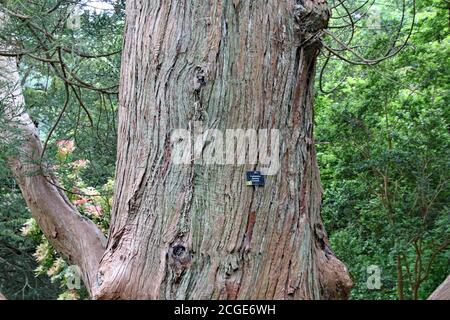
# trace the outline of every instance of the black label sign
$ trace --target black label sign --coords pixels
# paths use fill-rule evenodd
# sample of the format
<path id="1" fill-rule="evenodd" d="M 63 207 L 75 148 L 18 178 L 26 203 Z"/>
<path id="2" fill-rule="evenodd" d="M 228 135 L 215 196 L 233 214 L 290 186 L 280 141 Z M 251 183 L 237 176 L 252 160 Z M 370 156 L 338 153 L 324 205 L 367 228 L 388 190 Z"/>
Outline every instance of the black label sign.
<path id="1" fill-rule="evenodd" d="M 264 176 L 262 175 L 260 171 L 247 171 L 246 176 L 246 185 L 251 186 L 264 186 L 265 182 Z"/>

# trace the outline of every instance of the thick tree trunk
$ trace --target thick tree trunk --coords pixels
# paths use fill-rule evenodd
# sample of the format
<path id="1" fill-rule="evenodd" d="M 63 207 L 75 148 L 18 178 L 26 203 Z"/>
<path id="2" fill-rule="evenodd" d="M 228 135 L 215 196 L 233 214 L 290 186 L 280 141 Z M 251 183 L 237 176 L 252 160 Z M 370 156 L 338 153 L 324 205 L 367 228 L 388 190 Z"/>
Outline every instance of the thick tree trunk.
<path id="1" fill-rule="evenodd" d="M 313 83 L 316 59 L 321 46 L 316 36 L 326 25 L 329 15 L 325 0 L 257 1 L 163 1 L 129 0 L 127 4 L 127 18 L 121 77 L 119 133 L 115 196 L 108 245 L 100 265 L 94 297 L 100 299 L 244 299 L 323 299 L 347 297 L 351 283 L 346 269 L 330 249 L 320 216 L 321 188 L 313 138 Z M 245 186 L 245 171 L 259 169 L 259 165 L 202 165 L 195 158 L 187 166 L 174 163 L 173 149 L 176 143 L 170 136 L 178 129 L 185 129 L 192 134 L 201 121 L 204 128 L 224 131 L 228 129 L 280 129 L 279 169 L 275 175 L 266 176 L 266 186 L 257 188 Z"/>
<path id="2" fill-rule="evenodd" d="M 346 298 L 351 284 L 346 269 L 330 249 L 320 216 L 321 189 L 313 139 L 313 81 L 316 59 L 320 46 L 316 36 L 326 25 L 329 14 L 324 0 L 260 1 L 157 1 L 129 0 L 127 4 L 127 23 L 121 81 L 120 127 L 115 196 L 109 241 L 99 267 L 98 262 L 103 252 L 103 237 L 93 223 L 81 217 L 49 176 L 45 176 L 39 163 L 42 147 L 35 127 L 24 110 L 14 59 L 1 58 L 2 78 L 14 90 L 2 92 L 1 97 L 15 126 L 24 135 L 19 154 L 11 158 L 10 165 L 31 210 L 47 237 L 69 261 L 81 267 L 86 287 L 97 299 L 118 298 L 206 298 L 234 299 L 238 298 L 301 299 Z M 233 165 L 200 163 L 195 157 L 185 165 L 175 164 L 173 152 L 178 143 L 189 141 L 188 137 L 172 138 L 177 129 L 185 129 L 188 136 L 198 129 L 200 121 L 205 128 L 223 131 L 230 129 L 280 130 L 279 149 L 271 146 L 275 171 L 266 178 L 266 186 L 258 188 L 245 186 L 245 171 L 261 169 L 261 164 Z M 218 144 L 211 143 L 201 148 L 205 154 Z M 263 147 L 258 145 L 258 159 L 263 159 Z M 248 156 L 251 152 L 239 148 L 235 151 Z"/>

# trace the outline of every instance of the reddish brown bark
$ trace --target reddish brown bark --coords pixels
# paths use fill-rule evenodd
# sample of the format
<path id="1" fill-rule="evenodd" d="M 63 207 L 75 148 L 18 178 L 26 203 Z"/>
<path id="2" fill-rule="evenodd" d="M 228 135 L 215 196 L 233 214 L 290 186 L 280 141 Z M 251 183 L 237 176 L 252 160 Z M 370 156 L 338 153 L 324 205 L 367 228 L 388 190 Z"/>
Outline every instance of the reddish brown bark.
<path id="1" fill-rule="evenodd" d="M 115 196 L 109 242 L 99 270 L 99 287 L 94 290 L 97 299 L 133 298 L 146 299 L 326 299 L 347 297 L 351 283 L 345 267 L 335 256 L 329 247 L 320 216 L 321 190 L 313 139 L 313 82 L 316 58 L 320 48 L 317 36 L 327 23 L 329 12 L 324 1 L 202 1 L 127 1 L 127 17 L 121 79 L 119 142 Z M 179 128 L 189 129 L 201 120 L 205 127 L 224 131 L 229 128 L 280 129 L 282 133 L 280 156 L 281 168 L 276 175 L 268 177 L 266 187 L 255 189 L 245 186 L 245 171 L 255 169 L 254 165 L 238 166 L 189 164 L 176 166 L 172 160 L 170 133 Z"/>

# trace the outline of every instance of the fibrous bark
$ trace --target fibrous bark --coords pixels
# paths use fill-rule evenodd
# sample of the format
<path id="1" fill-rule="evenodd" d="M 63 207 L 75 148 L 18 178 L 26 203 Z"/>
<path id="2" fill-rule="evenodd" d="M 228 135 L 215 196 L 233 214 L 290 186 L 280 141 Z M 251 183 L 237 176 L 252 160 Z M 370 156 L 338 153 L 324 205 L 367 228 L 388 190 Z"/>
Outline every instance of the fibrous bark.
<path id="1" fill-rule="evenodd" d="M 321 189 L 313 136 L 313 83 L 316 59 L 320 49 L 318 36 L 327 23 L 329 14 L 325 0 L 283 1 L 158 1 L 128 0 L 127 6 L 126 30 L 122 61 L 116 184 L 110 233 L 107 248 L 100 264 L 94 298 L 101 299 L 334 299 L 347 297 L 351 283 L 346 268 L 336 257 L 330 248 L 320 215 Z M 199 122 L 206 128 L 224 132 L 228 129 L 278 129 L 281 133 L 279 154 L 280 168 L 277 174 L 266 177 L 266 186 L 257 188 L 245 186 L 245 171 L 259 169 L 254 165 L 207 165 L 194 160 L 184 166 L 173 162 L 171 133 L 182 128 L 193 134 Z"/>
<path id="2" fill-rule="evenodd" d="M 1 93 L 10 117 L 23 138 L 17 155 L 11 158 L 10 165 L 30 209 L 45 234 L 60 253 L 80 267 L 88 290 L 96 299 L 243 299 L 322 299 L 347 297 L 351 283 L 346 269 L 330 249 L 320 216 L 321 190 L 313 136 L 313 82 L 316 59 L 320 49 L 318 38 L 330 15 L 324 0 L 284 1 L 157 1 L 129 0 L 127 4 L 127 21 L 121 78 L 116 184 L 110 232 L 106 252 L 103 248 L 104 238 L 94 224 L 79 215 L 50 175 L 44 173 L 40 157 L 42 150 L 37 131 L 29 117 L 23 110 L 23 97 L 19 87 Z M 194 159 L 183 165 L 174 163 L 172 132 L 184 128 L 191 136 L 200 124 L 206 128 L 224 132 L 228 129 L 280 130 L 281 136 L 278 150 L 279 170 L 266 178 L 266 186 L 258 188 L 245 186 L 245 171 L 259 169 L 258 165 L 205 164 Z M 14 59 L 0 58 L 3 82 L 16 85 L 19 80 Z M 206 154 L 214 143 L 201 149 Z M 240 148 L 237 153 L 249 153 Z"/>

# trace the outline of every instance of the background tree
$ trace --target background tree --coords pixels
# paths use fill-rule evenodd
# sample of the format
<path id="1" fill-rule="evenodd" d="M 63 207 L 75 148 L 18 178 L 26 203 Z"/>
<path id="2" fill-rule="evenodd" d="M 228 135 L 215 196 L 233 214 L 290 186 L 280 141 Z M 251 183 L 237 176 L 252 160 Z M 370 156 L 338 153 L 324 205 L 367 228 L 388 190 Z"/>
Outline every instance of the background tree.
<path id="1" fill-rule="evenodd" d="M 81 14 L 79 28 L 68 28 L 67 23 L 68 17 L 76 10 L 72 2 L 49 1 L 37 3 L 16 2 L 14 8 L 30 16 L 19 18 L 9 15 L 8 24 L 3 24 L 2 33 L 5 45 L 2 54 L 8 56 L 19 56 L 22 75 L 21 81 L 26 101 L 26 108 L 38 130 L 46 150 L 40 156 L 47 164 L 44 169 L 52 168 L 56 169 L 60 185 L 70 200 L 75 202 L 83 193 L 88 193 L 88 198 L 97 202 L 98 197 L 89 197 L 91 190 L 86 186 L 91 186 L 103 192 L 102 187 L 114 174 L 116 123 L 116 96 L 100 90 L 93 90 L 87 83 L 92 82 L 99 88 L 112 87 L 117 83 L 120 63 L 120 48 L 122 40 L 123 16 L 123 4 L 116 2 L 116 10 L 98 10 L 89 3 L 78 2 Z M 31 219 L 23 229 L 33 240 L 37 241 L 36 246 L 27 240 L 28 256 L 33 252 L 33 247 L 37 246 L 35 254 L 39 267 L 32 263 L 15 274 L 5 273 L 3 292 L 10 298 L 19 297 L 25 298 L 57 296 L 57 287 L 52 286 L 52 291 L 45 295 L 44 284 L 41 291 L 34 289 L 33 268 L 39 274 L 47 274 L 55 281 L 64 283 L 69 271 L 54 249 L 38 229 L 33 228 L 34 224 Z M 20 238 L 21 227 L 30 216 L 17 194 L 18 185 L 14 184 L 6 167 L 6 159 L 17 151 L 14 147 L 17 143 L 13 142 L 6 144 L 2 143 L 2 172 L 5 179 L 1 216 L 7 226 L 4 231 L 15 236 L 2 237 L 11 247 L 19 247 L 13 242 Z M 54 142 L 71 141 L 76 143 L 76 149 L 67 157 L 58 156 L 60 147 Z M 81 159 L 89 160 L 89 166 L 75 174 L 74 165 Z M 17 258 L 6 254 L 1 257 L 7 259 L 0 265 L 6 269 L 12 270 L 10 264 Z M 74 292 L 64 292 L 61 298 L 74 297 Z M 62 76 L 63 67 L 66 72 L 71 74 L 70 81 Z M 87 210 L 77 205 L 80 212 L 89 216 Z M 104 218 L 106 223 L 109 208 L 105 207 Z M 12 279 L 17 282 L 18 289 L 11 286 Z M 2 82 L 4 90 L 12 85 Z M 53 62 L 45 57 L 49 56 L 54 57 Z M 81 173 L 83 182 L 77 177 Z M 24 277 L 25 272 L 31 275 Z M 17 218 L 11 220 L 12 215 Z M 49 34 L 43 32 L 44 28 Z M 89 205 L 92 201 L 82 206 Z"/>
<path id="2" fill-rule="evenodd" d="M 352 298 L 397 299 L 424 299 L 449 275 L 449 225 L 448 221 L 449 145 L 450 138 L 448 130 L 449 62 L 448 4 L 441 1 L 418 1 L 415 28 L 406 47 L 397 56 L 369 68 L 363 66 L 350 68 L 340 61 L 328 61 L 327 67 L 336 71 L 332 77 L 324 73 L 322 88 L 326 93 L 318 96 L 317 111 L 318 156 L 325 191 L 324 214 L 327 228 L 331 233 L 331 242 L 337 253 L 349 266 L 355 285 Z M 362 28 L 354 33 L 355 42 L 370 38 L 366 51 L 373 51 L 392 40 L 378 31 L 403 16 L 393 16 L 392 4 L 379 3 L 379 11 L 383 18 L 378 29 Z M 366 287 L 367 269 L 369 265 L 378 265 L 382 271 L 382 289 L 370 290 Z"/>

